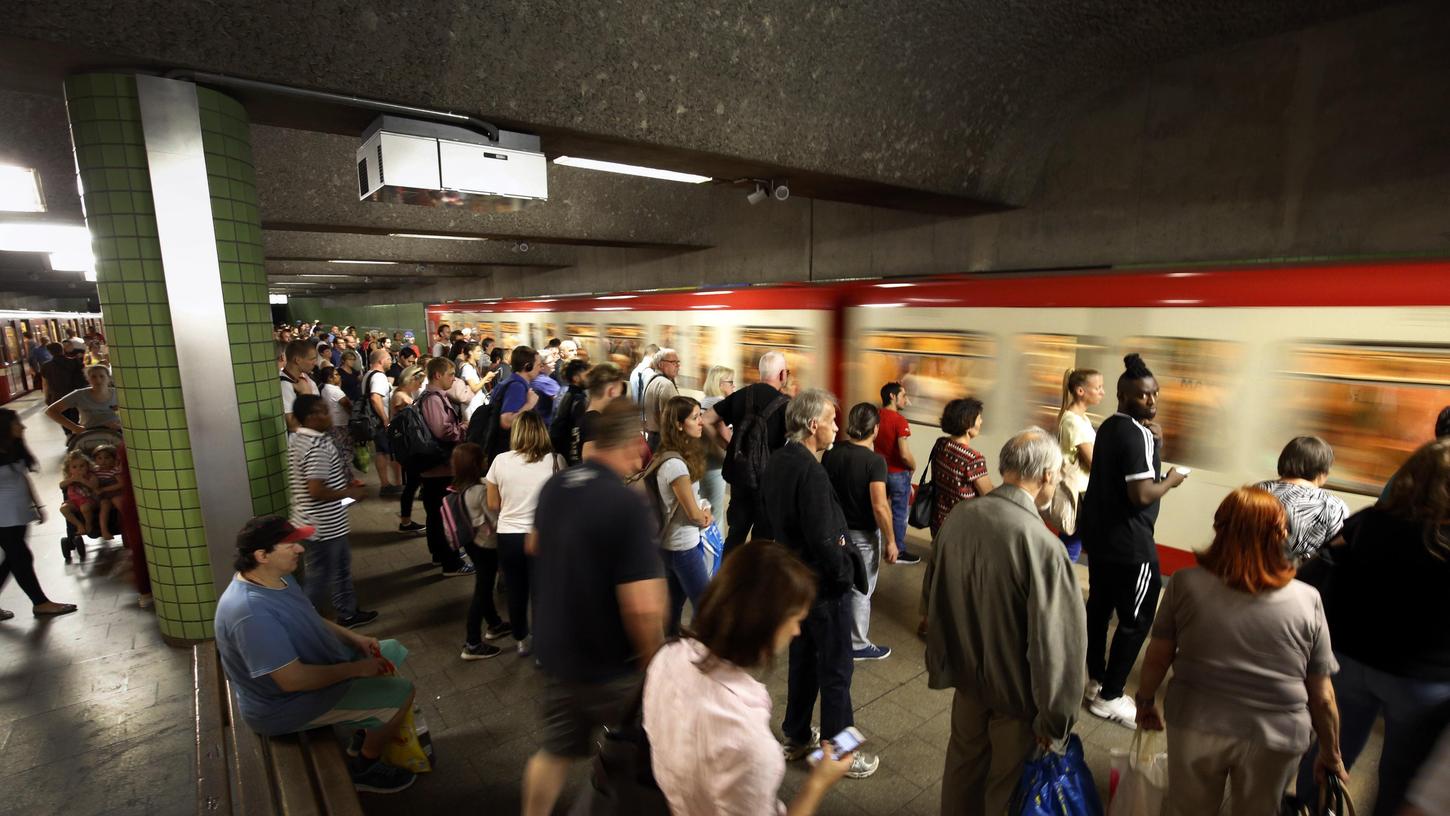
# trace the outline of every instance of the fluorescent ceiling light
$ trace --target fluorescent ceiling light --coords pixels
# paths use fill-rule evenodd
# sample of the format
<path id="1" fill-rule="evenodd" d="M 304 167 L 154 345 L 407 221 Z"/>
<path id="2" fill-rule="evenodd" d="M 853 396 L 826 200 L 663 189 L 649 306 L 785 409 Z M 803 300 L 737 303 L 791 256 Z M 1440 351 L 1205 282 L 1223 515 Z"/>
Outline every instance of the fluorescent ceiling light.
<path id="1" fill-rule="evenodd" d="M 479 236 L 442 235 L 436 234 L 405 233 L 390 233 L 389 237 L 443 240 L 470 241 L 486 241 L 490 239 Z"/>
<path id="2" fill-rule="evenodd" d="M 355 279 L 356 275 L 320 273 L 303 273 L 295 276 L 302 278 L 337 279 Z"/>
<path id="3" fill-rule="evenodd" d="M 274 305 L 286 305 L 289 300 L 289 296 L 285 293 L 269 293 L 269 304 Z"/>
<path id="4" fill-rule="evenodd" d="M 326 261 L 329 263 L 338 264 L 386 265 L 396 265 L 400 262 L 395 261 L 377 260 L 334 259 Z"/>
<path id="5" fill-rule="evenodd" d="M 589 159 L 564 156 L 560 156 L 553 161 L 561 165 L 658 179 L 697 184 L 710 181 L 712 177 L 674 171 Z"/>
<path id="6" fill-rule="evenodd" d="M 702 305 L 695 305 L 690 307 L 691 309 L 702 310 L 724 309 L 729 308 L 728 305 L 722 304 L 704 304 Z"/>
<path id="7" fill-rule="evenodd" d="M 629 309 L 629 307 L 595 307 L 594 310 L 597 311 L 625 311 Z"/>
<path id="8" fill-rule="evenodd" d="M 84 280 L 88 282 L 97 282 L 97 275 L 95 269 L 85 270 L 83 274 Z"/>
<path id="9" fill-rule="evenodd" d="M 897 282 L 893 283 L 882 283 L 876 284 L 876 288 L 904 288 L 913 286 L 916 284 L 903 282 Z"/>
<path id="10" fill-rule="evenodd" d="M 605 296 L 599 296 L 596 300 L 620 300 L 635 299 L 637 295 L 609 295 Z"/>
<path id="11" fill-rule="evenodd" d="M 733 294 L 733 290 L 703 290 L 691 293 L 695 296 L 723 296 Z"/>
<path id="12" fill-rule="evenodd" d="M 0 210 L 20 212 L 44 212 L 46 209 L 41 191 L 39 174 L 32 168 L 9 165 L 0 165 Z"/>
<path id="13" fill-rule="evenodd" d="M 50 263 L 52 270 L 89 273 L 93 275 L 95 271 L 95 259 L 90 249 L 87 247 L 78 249 L 71 249 L 50 253 Z"/>
<path id="14" fill-rule="evenodd" d="M 863 308 L 874 308 L 878 309 L 893 308 L 900 308 L 906 304 L 902 303 L 897 303 L 885 303 L 863 304 Z"/>
<path id="15" fill-rule="evenodd" d="M 28 252 L 70 252 L 90 249 L 90 236 L 85 226 L 50 223 L 27 223 L 21 222 L 0 224 L 0 250 Z"/>

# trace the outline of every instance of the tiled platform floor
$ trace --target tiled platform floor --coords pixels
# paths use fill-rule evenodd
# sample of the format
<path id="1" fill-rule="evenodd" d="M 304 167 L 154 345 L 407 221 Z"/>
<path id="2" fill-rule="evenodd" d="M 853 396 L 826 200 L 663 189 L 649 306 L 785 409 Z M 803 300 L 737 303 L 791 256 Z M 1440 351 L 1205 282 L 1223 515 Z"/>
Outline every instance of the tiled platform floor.
<path id="1" fill-rule="evenodd" d="M 163 645 L 149 611 L 138 609 L 126 576 L 126 557 L 118 551 L 95 555 L 84 564 L 63 565 L 57 544 L 64 525 L 53 517 L 30 532 L 42 584 L 53 599 L 79 603 L 80 612 L 47 623 L 30 618 L 28 601 L 11 581 L 0 594 L 0 605 L 18 614 L 0 626 L 0 814 L 159 815 L 194 813 L 189 653 Z M 445 812 L 517 813 L 522 766 L 538 743 L 537 676 L 531 662 L 507 653 L 493 660 L 465 663 L 458 659 L 471 578 L 444 579 L 429 565 L 424 541 L 397 534 L 394 501 L 364 500 L 353 511 L 355 570 L 360 601 L 383 614 L 369 633 L 399 639 L 412 651 L 405 671 L 416 680 L 439 760 L 437 769 L 400 796 L 363 796 L 370 814 Z M 921 567 L 887 567 L 877 590 L 872 639 L 897 650 L 887 661 L 857 664 L 853 686 L 858 725 L 882 757 L 882 769 L 871 779 L 841 782 L 827 798 L 823 814 L 936 814 L 949 724 L 950 693 L 927 690 L 920 643 L 914 634 Z M 1106 789 L 1110 749 L 1127 747 L 1133 733 L 1084 713 L 1078 728 L 1100 788 Z M 59 428 L 42 418 L 33 397 L 11 405 L 26 413 L 30 445 L 45 462 L 37 484 L 55 485 L 62 442 Z M 1353 788 L 1359 802 L 1371 801 L 1378 737 L 1357 766 Z M 780 714 L 784 706 L 785 657 L 767 679 Z M 787 772 L 783 796 L 789 798 L 805 776 L 799 765 Z M 581 764 L 571 790 L 584 782 Z"/>

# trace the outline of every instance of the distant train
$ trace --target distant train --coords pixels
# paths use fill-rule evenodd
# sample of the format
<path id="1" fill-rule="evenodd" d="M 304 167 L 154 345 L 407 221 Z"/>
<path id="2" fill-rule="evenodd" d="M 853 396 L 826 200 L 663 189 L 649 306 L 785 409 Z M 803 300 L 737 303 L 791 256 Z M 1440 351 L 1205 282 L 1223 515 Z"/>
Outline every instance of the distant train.
<path id="1" fill-rule="evenodd" d="M 98 313 L 10 310 L 0 310 L 0 365 L 0 405 L 34 389 L 36 384 L 26 361 L 31 350 L 24 338 L 25 332 L 32 332 L 37 343 L 42 336 L 52 341 L 64 340 L 67 329 L 82 338 L 92 331 L 102 332 L 102 315 Z"/>
<path id="2" fill-rule="evenodd" d="M 1164 500 L 1157 530 L 1164 570 L 1180 568 L 1211 538 L 1211 515 L 1225 492 L 1245 483 L 1274 477 L 1278 452 L 1291 436 L 1315 433 L 1333 444 L 1337 458 L 1329 486 L 1356 509 L 1369 503 L 1405 456 L 1430 436 L 1436 412 L 1450 401 L 1450 262 L 1391 263 L 961 277 L 554 298 L 445 303 L 428 307 L 430 332 L 441 322 L 496 338 L 503 347 L 572 337 L 594 362 L 607 359 L 632 368 L 647 342 L 675 348 L 682 359 L 681 388 L 698 391 L 712 364 L 734 367 L 739 387 L 755 380 L 757 359 L 771 348 L 786 352 L 792 379 L 801 386 L 826 386 L 849 404 L 876 400 L 881 384 L 903 380 L 914 404 L 906 412 L 912 424 L 911 448 L 921 464 L 938 434 L 941 408 L 950 399 L 971 394 L 984 402 L 984 433 L 975 443 L 995 471 L 998 450 L 1012 432 L 1032 423 L 1055 429 L 1062 375 L 1070 367 L 1095 368 L 1103 372 L 1109 394 L 1093 415 L 1095 425 L 1114 410 L 1113 388 L 1126 352 L 1140 352 L 1162 386 L 1158 417 L 1165 430 L 1164 462 L 1193 467 L 1193 477 Z"/>

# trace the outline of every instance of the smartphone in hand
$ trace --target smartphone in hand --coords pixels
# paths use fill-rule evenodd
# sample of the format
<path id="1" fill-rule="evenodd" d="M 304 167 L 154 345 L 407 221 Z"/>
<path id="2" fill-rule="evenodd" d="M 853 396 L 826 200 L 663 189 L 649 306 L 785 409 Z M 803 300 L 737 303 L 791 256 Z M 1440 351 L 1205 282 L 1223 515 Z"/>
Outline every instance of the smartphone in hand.
<path id="1" fill-rule="evenodd" d="M 841 757 L 858 749 L 864 742 L 864 737 L 859 730 L 853 727 L 848 727 L 834 737 L 830 741 L 834 748 L 835 756 Z M 808 761 L 813 765 L 821 761 L 824 757 L 824 751 L 818 748 L 808 756 Z"/>

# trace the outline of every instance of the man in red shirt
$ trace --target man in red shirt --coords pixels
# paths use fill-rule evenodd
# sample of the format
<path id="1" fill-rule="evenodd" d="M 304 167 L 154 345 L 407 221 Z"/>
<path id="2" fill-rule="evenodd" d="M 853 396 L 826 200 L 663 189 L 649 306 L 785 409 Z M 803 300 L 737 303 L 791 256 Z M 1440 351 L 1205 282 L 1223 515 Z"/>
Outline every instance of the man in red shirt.
<path id="1" fill-rule="evenodd" d="M 882 406 L 878 431 L 874 444 L 875 451 L 886 460 L 888 470 L 886 487 L 892 511 L 893 531 L 898 550 L 897 564 L 918 564 L 921 557 L 906 550 L 907 519 L 911 496 L 912 477 L 916 464 L 908 445 L 902 441 L 911 434 L 909 423 L 901 411 L 911 403 L 901 382 L 889 382 L 882 386 L 880 393 Z"/>

